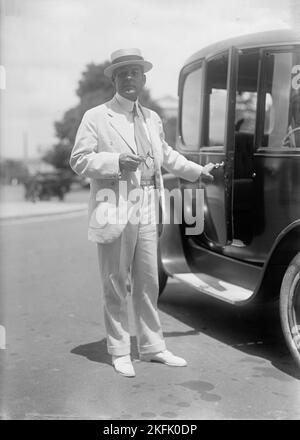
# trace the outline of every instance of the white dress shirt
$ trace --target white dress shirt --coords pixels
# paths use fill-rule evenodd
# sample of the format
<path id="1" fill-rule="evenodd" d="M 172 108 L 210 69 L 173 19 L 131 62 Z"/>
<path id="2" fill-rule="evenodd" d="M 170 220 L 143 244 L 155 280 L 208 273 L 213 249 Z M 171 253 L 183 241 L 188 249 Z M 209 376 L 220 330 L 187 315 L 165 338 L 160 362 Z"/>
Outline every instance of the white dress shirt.
<path id="1" fill-rule="evenodd" d="M 143 126 L 148 137 L 149 141 L 151 141 L 147 125 L 144 118 L 139 106 L 138 100 L 134 101 L 129 100 L 123 97 L 118 93 L 116 93 L 115 97 L 124 113 L 126 113 L 129 123 L 130 129 L 132 133 L 132 137 L 134 140 L 134 130 L 133 113 L 133 109 L 135 102 L 137 105 L 137 109 L 138 115 L 142 120 Z"/>

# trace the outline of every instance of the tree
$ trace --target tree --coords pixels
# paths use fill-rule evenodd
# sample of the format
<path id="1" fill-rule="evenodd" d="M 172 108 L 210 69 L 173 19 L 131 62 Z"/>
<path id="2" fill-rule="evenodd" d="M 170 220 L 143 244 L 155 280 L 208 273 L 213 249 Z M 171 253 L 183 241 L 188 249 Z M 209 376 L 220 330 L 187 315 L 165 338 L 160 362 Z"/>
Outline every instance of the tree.
<path id="1" fill-rule="evenodd" d="M 44 156 L 43 155 L 43 160 L 48 163 L 52 165 L 58 169 L 65 169 L 69 170 L 70 145 L 71 144 L 67 141 L 60 141 L 51 148 L 53 149 L 48 150 Z"/>
<path id="2" fill-rule="evenodd" d="M 96 64 L 92 63 L 88 64 L 79 81 L 76 93 L 79 99 L 78 105 L 66 111 L 63 116 L 62 120 L 54 122 L 56 135 L 58 142 L 44 155 L 43 160 L 53 165 L 58 168 L 69 169 L 69 159 L 72 147 L 73 147 L 78 127 L 85 112 L 89 109 L 110 100 L 113 96 L 115 91 L 113 84 L 104 74 L 104 69 L 109 65 L 108 61 L 102 64 Z M 145 88 L 140 97 L 141 104 L 146 106 L 157 112 L 158 114 L 162 115 L 161 109 L 152 99 L 149 90 Z"/>

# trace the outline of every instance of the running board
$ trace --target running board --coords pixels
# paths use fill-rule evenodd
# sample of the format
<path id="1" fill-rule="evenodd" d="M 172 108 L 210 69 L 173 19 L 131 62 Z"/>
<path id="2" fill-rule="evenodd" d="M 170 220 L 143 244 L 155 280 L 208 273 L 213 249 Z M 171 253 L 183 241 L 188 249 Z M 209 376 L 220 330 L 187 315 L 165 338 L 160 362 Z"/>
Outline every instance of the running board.
<path id="1" fill-rule="evenodd" d="M 218 299 L 229 303 L 234 304 L 240 303 L 248 300 L 252 295 L 253 291 L 249 290 L 237 285 L 229 283 L 220 279 L 211 276 L 203 273 L 176 273 L 171 276 L 178 280 L 189 285 L 202 293 L 207 294 Z"/>

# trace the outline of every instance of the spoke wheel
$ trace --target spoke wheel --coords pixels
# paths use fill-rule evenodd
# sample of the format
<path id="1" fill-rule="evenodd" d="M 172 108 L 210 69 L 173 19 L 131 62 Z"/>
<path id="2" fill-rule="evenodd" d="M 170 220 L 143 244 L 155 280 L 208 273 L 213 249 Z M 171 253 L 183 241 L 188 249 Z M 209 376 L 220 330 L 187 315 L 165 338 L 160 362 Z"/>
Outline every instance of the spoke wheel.
<path id="1" fill-rule="evenodd" d="M 298 253 L 286 270 L 282 283 L 280 295 L 280 313 L 281 323 L 285 339 L 291 353 L 300 368 L 300 253 Z"/>

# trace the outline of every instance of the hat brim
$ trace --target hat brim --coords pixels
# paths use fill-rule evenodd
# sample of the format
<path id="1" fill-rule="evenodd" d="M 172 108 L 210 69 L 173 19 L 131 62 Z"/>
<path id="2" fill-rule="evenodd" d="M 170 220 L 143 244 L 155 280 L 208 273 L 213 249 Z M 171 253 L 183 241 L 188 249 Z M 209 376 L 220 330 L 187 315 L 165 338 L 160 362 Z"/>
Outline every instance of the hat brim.
<path id="1" fill-rule="evenodd" d="M 143 67 L 144 73 L 145 73 L 152 69 L 153 65 L 149 62 L 144 60 L 130 60 L 126 61 L 122 61 L 114 64 L 112 64 L 104 69 L 104 75 L 110 78 L 111 80 L 113 72 L 117 69 L 123 66 L 132 65 L 139 65 Z"/>

